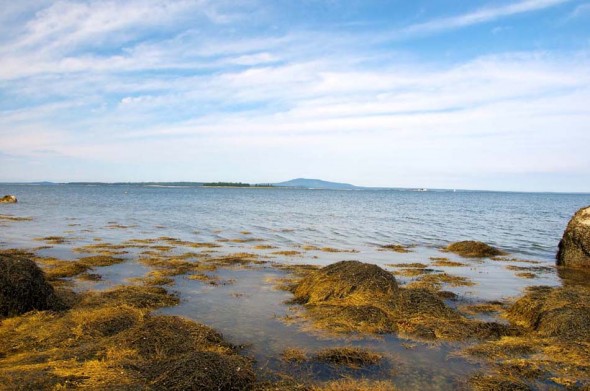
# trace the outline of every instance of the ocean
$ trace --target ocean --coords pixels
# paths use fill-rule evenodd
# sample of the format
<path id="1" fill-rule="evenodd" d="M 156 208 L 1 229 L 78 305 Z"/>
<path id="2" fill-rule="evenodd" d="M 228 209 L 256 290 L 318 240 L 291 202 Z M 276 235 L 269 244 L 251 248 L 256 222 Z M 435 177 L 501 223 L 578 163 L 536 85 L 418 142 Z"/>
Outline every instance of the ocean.
<path id="1" fill-rule="evenodd" d="M 77 248 L 98 243 L 120 244 L 133 239 L 173 238 L 182 241 L 216 244 L 214 248 L 205 250 L 212 254 L 253 253 L 268 264 L 255 267 L 220 269 L 217 274 L 222 284 L 214 285 L 177 276 L 167 289 L 179 293 L 181 305 L 163 309 L 158 313 L 184 316 L 217 328 L 233 343 L 247 346 L 246 353 L 254 357 L 259 371 L 285 370 L 279 354 L 288 345 L 312 350 L 346 343 L 384 351 L 401 357 L 405 370 L 397 373 L 395 383 L 402 388 L 454 389 L 456 380 L 476 370 L 475 366 L 457 357 L 449 358 L 449 347 L 444 344 L 435 348 L 419 345 L 409 350 L 403 340 L 392 335 L 376 340 L 372 338 L 345 339 L 312 333 L 297 325 L 284 322 L 290 310 L 286 303 L 291 293 L 275 289 L 272 280 L 284 277 L 285 271 L 272 267 L 272 263 L 325 265 L 342 260 L 361 260 L 394 271 L 399 264 L 421 262 L 440 257 L 463 263 L 461 267 L 436 267 L 432 272 L 448 272 L 470 280 L 474 284 L 444 287 L 460 297 L 462 303 L 511 299 L 531 285 L 561 285 L 561 279 L 554 265 L 557 246 L 568 221 L 576 210 L 590 204 L 590 194 L 523 193 L 452 191 L 352 190 L 317 190 L 266 188 L 163 187 L 134 185 L 27 185 L 0 184 L 0 194 L 15 194 L 20 202 L 16 204 L 0 204 L 0 215 L 27 218 L 24 222 L 0 219 L 0 247 L 31 249 L 41 256 L 73 259 L 86 255 Z M 96 269 L 103 276 L 101 281 L 76 281 L 76 290 L 105 289 L 118 284 L 127 284 L 149 272 L 149 267 L 137 261 L 144 250 L 130 247 L 122 256 L 127 262 Z M 481 240 L 510 254 L 501 261 L 490 259 L 468 260 L 440 250 L 450 243 L 461 240 Z M 316 379 L 328 379 L 343 375 L 327 366 L 319 365 L 309 370 Z M 524 278 L 506 265 L 525 267 L 536 261 L 535 278 Z M 374 368 L 360 374 L 364 377 L 379 378 L 388 376 L 392 368 Z M 407 247 L 408 252 L 383 251 L 382 245 L 397 244 Z M 411 282 L 414 277 L 400 274 L 397 280 L 402 284 Z M 166 251 L 172 254 L 188 251 L 181 245 Z M 60 236 L 60 242 L 49 244 L 42 238 Z"/>

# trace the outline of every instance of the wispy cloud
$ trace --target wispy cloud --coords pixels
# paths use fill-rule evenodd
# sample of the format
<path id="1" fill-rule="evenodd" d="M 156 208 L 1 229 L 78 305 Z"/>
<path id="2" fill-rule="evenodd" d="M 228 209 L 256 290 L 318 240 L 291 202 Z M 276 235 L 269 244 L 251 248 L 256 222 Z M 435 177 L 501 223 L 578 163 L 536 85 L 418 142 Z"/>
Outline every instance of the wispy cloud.
<path id="1" fill-rule="evenodd" d="M 570 13 L 569 18 L 579 18 L 585 16 L 590 16 L 590 3 L 585 3 L 579 5 Z"/>
<path id="2" fill-rule="evenodd" d="M 573 0 L 524 0 L 511 4 L 493 7 L 489 7 L 458 15 L 430 20 L 423 23 L 414 24 L 405 28 L 400 31 L 401 35 L 429 34 L 444 31 L 453 30 L 477 24 L 490 22 L 505 17 L 541 10 L 563 4 Z"/>

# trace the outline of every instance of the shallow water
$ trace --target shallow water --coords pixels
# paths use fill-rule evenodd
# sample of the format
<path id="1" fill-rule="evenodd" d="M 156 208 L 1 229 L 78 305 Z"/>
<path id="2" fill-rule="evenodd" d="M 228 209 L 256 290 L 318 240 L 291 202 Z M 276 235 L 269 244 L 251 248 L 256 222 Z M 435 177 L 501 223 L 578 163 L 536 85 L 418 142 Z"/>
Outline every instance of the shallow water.
<path id="1" fill-rule="evenodd" d="M 272 279 L 283 277 L 285 273 L 269 267 L 251 269 L 227 270 L 217 273 L 221 279 L 231 283 L 214 286 L 177 276 L 175 288 L 185 300 L 179 305 L 158 311 L 163 314 L 180 315 L 202 322 L 222 331 L 229 341 L 236 344 L 251 342 L 244 351 L 256 359 L 257 368 L 262 376 L 272 377 L 273 371 L 290 374 L 300 380 L 332 380 L 345 375 L 377 379 L 389 379 L 393 377 L 396 384 L 402 386 L 412 385 L 422 389 L 456 389 L 473 367 L 460 359 L 448 359 L 449 349 L 443 345 L 434 347 L 425 344 L 408 342 L 390 335 L 379 337 L 346 337 L 308 331 L 299 324 L 292 324 L 281 320 L 292 313 L 284 302 L 291 298 L 291 294 L 274 288 Z M 293 347 L 303 349 L 310 357 L 316 350 L 337 346 L 360 346 L 384 354 L 385 360 L 382 365 L 356 369 L 340 368 L 313 361 L 298 365 L 287 364 L 280 359 L 280 354 L 287 348 Z"/>
<path id="2" fill-rule="evenodd" d="M 537 273 L 534 279 L 519 278 L 507 265 L 531 266 L 527 263 L 464 259 L 438 250 L 452 241 L 471 239 L 484 241 L 511 253 L 511 257 L 540 261 L 542 265 L 552 266 L 558 241 L 571 215 L 579 208 L 590 204 L 590 195 L 469 192 L 413 192 L 378 190 L 348 191 L 272 189 L 167 188 L 133 186 L 96 186 L 62 185 L 54 186 L 0 185 L 0 194 L 16 194 L 19 204 L 0 204 L 0 214 L 29 217 L 33 220 L 14 222 L 0 220 L 0 246 L 7 248 L 35 248 L 46 244 L 37 238 L 62 235 L 68 242 L 37 251 L 39 255 L 73 259 L 86 254 L 71 251 L 75 247 L 103 242 L 117 244 L 127 240 L 166 236 L 194 242 L 216 242 L 222 247 L 211 249 L 175 248 L 170 253 L 214 251 L 220 254 L 246 252 L 258 254 L 263 259 L 280 263 L 325 265 L 345 259 L 355 259 L 380 265 L 393 271 L 387 264 L 416 262 L 429 263 L 429 257 L 444 257 L 467 264 L 461 267 L 433 267 L 437 270 L 471 279 L 477 285 L 464 287 L 444 286 L 460 296 L 461 302 L 493 300 L 516 296 L 528 285 L 559 285 L 561 281 L 554 268 Z M 311 352 L 326 346 L 359 345 L 388 353 L 388 364 L 353 372 L 355 376 L 381 378 L 394 377 L 396 384 L 406 388 L 450 389 L 458 387 L 457 381 L 474 368 L 460 359 L 449 359 L 447 346 L 430 347 L 422 344 L 407 345 L 392 335 L 379 340 L 368 338 L 350 341 L 307 332 L 298 324 L 287 324 L 280 319 L 290 313 L 284 302 L 291 294 L 273 288 L 272 278 L 284 276 L 285 272 L 264 264 L 253 268 L 220 270 L 214 274 L 228 283 L 215 286 L 178 276 L 170 289 L 179 292 L 183 303 L 160 312 L 189 317 L 218 329 L 233 343 L 247 346 L 245 353 L 255 356 L 260 372 L 285 371 L 301 378 L 327 379 L 341 376 L 344 372 L 326 365 L 286 366 L 278 357 L 285 347 L 300 347 Z M 126 249 L 125 263 L 97 269 L 104 279 L 98 282 L 80 282 L 77 289 L 103 289 L 145 275 L 151 269 L 135 261 L 142 249 Z M 392 243 L 414 246 L 409 253 L 382 251 L 379 246 Z M 299 251 L 294 257 L 273 253 L 286 250 Z M 355 252 L 325 252 L 322 247 Z M 255 245 L 270 245 L 275 248 L 258 250 Z M 397 277 L 403 284 L 414 278 Z M 302 249 L 305 244 L 319 249 Z"/>
<path id="3" fill-rule="evenodd" d="M 20 202 L 15 205 L 2 205 L 2 213 L 31 216 L 35 219 L 35 233 L 23 225 L 3 233 L 4 242 L 26 242 L 33 235 L 59 234 L 70 230 L 87 239 L 94 233 L 108 241 L 143 235 L 163 235 L 202 241 L 239 237 L 241 231 L 250 231 L 254 237 L 263 239 L 282 247 L 316 243 L 341 248 L 362 248 L 388 243 L 414 244 L 425 247 L 436 247 L 467 238 L 484 241 L 520 255 L 551 260 L 566 222 L 576 210 L 590 203 L 590 195 L 475 192 L 419 192 L 384 190 L 349 191 L 271 189 L 173 188 L 135 186 L 93 186 L 67 185 L 45 186 L 0 184 L 0 194 L 16 194 Z M 131 227 L 124 230 L 115 228 L 104 229 L 112 222 Z M 93 231 L 79 233 L 81 227 Z"/>

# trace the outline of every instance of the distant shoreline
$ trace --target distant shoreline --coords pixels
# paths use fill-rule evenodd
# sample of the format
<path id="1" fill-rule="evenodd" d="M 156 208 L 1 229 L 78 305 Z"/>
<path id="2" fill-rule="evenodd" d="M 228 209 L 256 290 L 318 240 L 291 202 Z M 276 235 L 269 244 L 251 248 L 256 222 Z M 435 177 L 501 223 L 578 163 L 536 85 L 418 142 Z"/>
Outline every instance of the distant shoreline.
<path id="1" fill-rule="evenodd" d="M 303 186 L 289 186 L 278 184 L 269 184 L 272 186 L 266 186 L 251 184 L 248 186 L 217 186 L 205 185 L 205 182 L 0 182 L 0 186 L 37 186 L 42 187 L 65 186 L 137 186 L 159 188 L 239 188 L 284 189 L 309 190 L 347 190 L 370 191 L 389 191 L 423 193 L 493 193 L 516 194 L 548 194 L 571 195 L 590 195 L 590 192 L 554 191 L 530 191 L 508 190 L 455 189 L 427 188 L 374 187 L 354 186 L 350 188 L 313 187 Z"/>

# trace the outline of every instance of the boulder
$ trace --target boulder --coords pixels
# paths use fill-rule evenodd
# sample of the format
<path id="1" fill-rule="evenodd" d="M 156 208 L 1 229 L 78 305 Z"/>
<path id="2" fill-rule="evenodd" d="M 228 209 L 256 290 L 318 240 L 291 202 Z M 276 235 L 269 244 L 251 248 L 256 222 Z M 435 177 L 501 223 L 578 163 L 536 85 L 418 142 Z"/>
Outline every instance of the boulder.
<path id="1" fill-rule="evenodd" d="M 357 305 L 373 305 L 377 302 L 397 297 L 399 290 L 395 277 L 390 273 L 375 265 L 354 261 L 341 261 L 325 267 L 309 275 L 300 282 L 294 292 L 296 299 L 304 304 L 332 304 L 353 303 Z"/>
<path id="2" fill-rule="evenodd" d="M 590 205 L 577 211 L 569 222 L 560 242 L 557 257 L 557 265 L 572 268 L 585 268 L 590 269 Z"/>
<path id="3" fill-rule="evenodd" d="M 25 253 L 12 253 L 6 252 L 0 254 L 0 317 L 18 315 L 33 310 L 37 310 L 60 309 L 62 305 L 60 301 L 55 295 L 53 287 L 46 281 L 44 273 L 35 263 L 31 258 L 31 254 Z"/>
<path id="4" fill-rule="evenodd" d="M 508 309 L 507 314 L 508 319 L 535 332 L 541 336 L 559 338 L 570 341 L 583 342 L 590 342 L 590 292 L 587 287 L 559 287 L 537 286 L 528 288 L 525 294 L 520 298 Z"/>
<path id="5" fill-rule="evenodd" d="M 0 198 L 0 203 L 17 203 L 17 198 L 13 195 L 5 195 L 4 197 Z"/>

